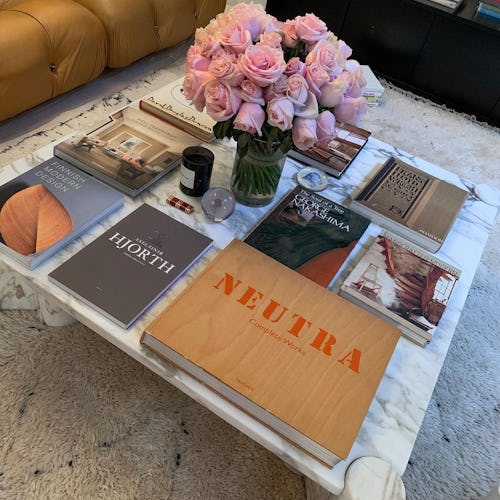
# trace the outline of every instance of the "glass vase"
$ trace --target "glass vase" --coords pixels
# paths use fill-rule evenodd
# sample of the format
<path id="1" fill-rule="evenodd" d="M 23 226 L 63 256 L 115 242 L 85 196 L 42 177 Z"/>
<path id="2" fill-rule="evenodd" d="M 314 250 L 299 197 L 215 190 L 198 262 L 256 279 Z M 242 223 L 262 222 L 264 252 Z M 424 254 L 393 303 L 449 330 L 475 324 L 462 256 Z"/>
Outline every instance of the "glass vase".
<path id="1" fill-rule="evenodd" d="M 235 156 L 231 180 L 231 188 L 237 202 L 249 206 L 265 206 L 274 199 L 286 158 L 286 152 L 282 151 L 280 142 L 269 142 L 253 137 L 244 141 L 239 141 Z"/>

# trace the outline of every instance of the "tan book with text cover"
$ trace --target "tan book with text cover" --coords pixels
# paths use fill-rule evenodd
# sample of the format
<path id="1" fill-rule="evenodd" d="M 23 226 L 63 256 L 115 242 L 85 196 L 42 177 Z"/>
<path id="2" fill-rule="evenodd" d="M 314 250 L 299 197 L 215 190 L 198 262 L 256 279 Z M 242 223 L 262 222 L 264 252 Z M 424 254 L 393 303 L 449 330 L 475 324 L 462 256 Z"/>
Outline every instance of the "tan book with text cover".
<path id="1" fill-rule="evenodd" d="M 347 457 L 395 347 L 400 335 L 398 330 L 370 313 L 352 304 L 239 240 L 234 240 L 204 270 L 145 330 L 141 339 L 142 344 L 187 372 L 290 441 L 324 463 L 331 465 Z"/>
<path id="2" fill-rule="evenodd" d="M 397 158 L 390 157 L 384 164 L 378 167 L 365 184 L 352 194 L 350 208 L 374 222 L 433 253 L 439 250 L 459 213 L 468 195 L 467 191 L 421 170 Z"/>

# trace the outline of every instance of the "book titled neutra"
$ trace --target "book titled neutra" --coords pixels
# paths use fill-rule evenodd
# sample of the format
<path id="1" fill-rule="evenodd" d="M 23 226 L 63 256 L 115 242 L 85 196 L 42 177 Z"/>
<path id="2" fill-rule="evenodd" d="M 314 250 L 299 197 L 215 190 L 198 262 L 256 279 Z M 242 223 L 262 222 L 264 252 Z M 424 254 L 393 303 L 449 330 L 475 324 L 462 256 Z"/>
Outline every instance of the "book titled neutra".
<path id="1" fill-rule="evenodd" d="M 181 277 L 212 245 L 211 239 L 153 207 L 144 203 L 49 274 L 49 279 L 126 329 L 157 299 Z"/>
<path id="2" fill-rule="evenodd" d="M 313 457 L 330 466 L 347 457 L 395 347 L 400 335 L 396 328 L 329 291 L 241 241 L 235 240 L 222 250 L 176 299 L 146 328 L 141 340 L 143 345 L 190 374 Z"/>

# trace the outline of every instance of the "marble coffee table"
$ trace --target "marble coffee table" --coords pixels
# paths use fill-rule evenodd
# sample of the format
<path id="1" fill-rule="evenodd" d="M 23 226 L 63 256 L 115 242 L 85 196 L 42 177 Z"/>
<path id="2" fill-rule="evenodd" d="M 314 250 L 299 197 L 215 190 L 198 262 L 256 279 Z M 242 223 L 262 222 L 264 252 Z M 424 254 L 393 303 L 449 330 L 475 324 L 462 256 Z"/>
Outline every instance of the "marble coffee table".
<path id="1" fill-rule="evenodd" d="M 214 256 L 234 238 L 243 238 L 271 207 L 250 208 L 239 205 L 231 217 L 220 223 L 211 222 L 202 213 L 198 199 L 188 198 L 195 207 L 194 213 L 186 214 L 165 204 L 165 197 L 169 192 L 186 199 L 178 189 L 178 172 L 174 172 L 136 200 L 126 199 L 124 208 L 90 230 L 51 259 L 30 272 L 6 256 L 0 256 L 0 279 L 0 291 L 9 307 L 16 306 L 16 300 L 6 285 L 18 279 L 28 284 L 44 300 L 44 316 L 49 323 L 65 322 L 67 313 L 90 328 L 278 456 L 286 463 L 306 476 L 310 491 L 315 490 L 316 496 L 327 496 L 325 491 L 347 498 L 353 498 L 365 484 L 371 485 L 371 499 L 380 485 L 379 498 L 404 498 L 404 489 L 399 478 L 404 472 L 444 360 L 486 242 L 495 220 L 496 208 L 480 200 L 472 184 L 439 167 L 400 151 L 374 138 L 371 138 L 341 180 L 331 180 L 327 189 L 321 193 L 337 202 L 348 204 L 348 196 L 377 164 L 382 162 L 390 155 L 401 157 L 404 161 L 468 190 L 470 194 L 460 215 L 437 256 L 462 269 L 462 275 L 451 301 L 429 346 L 423 349 L 402 338 L 398 344 L 348 458 L 332 468 L 325 467 L 252 418 L 206 388 L 202 384 L 171 366 L 140 346 L 139 339 L 144 328 L 200 271 Z M 143 201 L 157 206 L 172 216 L 208 235 L 214 240 L 216 246 L 128 330 L 124 330 L 48 281 L 48 273 Z M 234 151 L 230 141 L 208 145 L 214 152 L 217 160 L 210 185 L 228 187 Z M 52 156 L 52 145 L 0 171 L 0 184 L 39 162 Z M 294 176 L 300 167 L 291 160 L 287 160 L 275 202 L 295 185 Z M 367 243 L 367 236 L 376 234 L 381 229 L 372 224 L 362 242 Z M 30 300 L 25 299 L 18 307 L 31 307 Z M 387 488 L 393 488 L 389 495 Z"/>

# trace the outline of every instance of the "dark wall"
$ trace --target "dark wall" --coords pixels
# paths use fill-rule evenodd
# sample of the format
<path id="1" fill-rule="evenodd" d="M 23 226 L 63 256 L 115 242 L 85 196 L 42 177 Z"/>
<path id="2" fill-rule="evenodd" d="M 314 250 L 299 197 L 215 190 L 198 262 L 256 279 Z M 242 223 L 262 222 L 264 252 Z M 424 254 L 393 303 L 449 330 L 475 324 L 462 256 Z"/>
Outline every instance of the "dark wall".
<path id="1" fill-rule="evenodd" d="M 344 39 L 353 49 L 353 57 L 362 63 L 370 65 L 375 72 L 402 87 L 458 110 L 476 115 L 478 119 L 486 121 L 494 125 L 500 125 L 500 32 L 472 20 L 477 0 L 465 0 L 461 10 L 452 14 L 415 0 L 380 0 L 369 2 L 365 0 L 321 0 L 310 6 L 297 0 L 267 0 L 267 11 L 282 21 L 311 11 L 325 21 L 331 30 L 340 38 Z"/>

